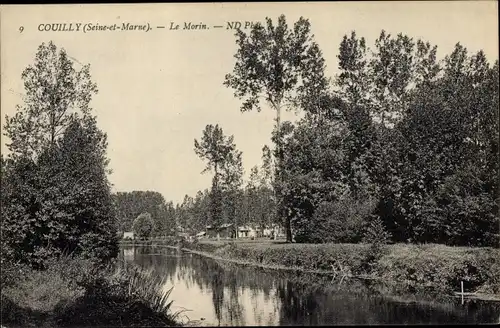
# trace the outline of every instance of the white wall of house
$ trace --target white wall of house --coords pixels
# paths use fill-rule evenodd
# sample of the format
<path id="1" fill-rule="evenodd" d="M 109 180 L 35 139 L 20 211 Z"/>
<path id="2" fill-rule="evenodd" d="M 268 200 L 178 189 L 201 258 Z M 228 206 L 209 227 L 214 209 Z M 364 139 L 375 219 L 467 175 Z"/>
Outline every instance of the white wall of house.
<path id="1" fill-rule="evenodd" d="M 124 232 L 123 236 L 124 240 L 126 238 L 134 239 L 134 233 L 132 232 Z"/>
<path id="2" fill-rule="evenodd" d="M 264 237 L 268 237 L 271 236 L 271 235 L 273 231 L 274 230 L 270 228 L 267 228 L 263 229 L 263 235 Z"/>
<path id="3" fill-rule="evenodd" d="M 256 230 L 250 227 L 239 227 L 238 232 L 238 238 L 247 238 L 256 237 Z"/>

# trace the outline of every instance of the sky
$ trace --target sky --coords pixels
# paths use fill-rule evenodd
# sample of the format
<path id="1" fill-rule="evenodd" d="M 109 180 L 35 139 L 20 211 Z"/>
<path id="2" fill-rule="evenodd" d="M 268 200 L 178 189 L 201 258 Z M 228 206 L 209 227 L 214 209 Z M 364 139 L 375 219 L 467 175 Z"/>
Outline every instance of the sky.
<path id="1" fill-rule="evenodd" d="M 211 174 L 200 174 L 206 165 L 194 153 L 194 138 L 200 138 L 206 124 L 219 124 L 226 135 L 233 135 L 238 149 L 242 151 L 246 179 L 252 166 L 261 164 L 261 148 L 271 144 L 270 138 L 276 113 L 264 105 L 262 112 L 240 112 L 241 101 L 233 96 L 233 91 L 223 86 L 224 76 L 233 70 L 236 50 L 234 31 L 224 28 L 212 28 L 216 25 L 227 26 L 227 22 L 263 22 L 267 16 L 275 20 L 284 13 L 290 27 L 301 15 L 310 20 L 314 37 L 321 49 L 327 65 L 326 74 L 332 77 L 337 73 L 338 48 L 343 36 L 354 30 L 372 46 L 382 29 L 394 35 L 400 33 L 438 45 L 438 58 L 444 58 L 458 41 L 473 53 L 482 49 L 491 63 L 498 58 L 498 1 L 436 1 L 392 2 L 375 1 L 370 2 L 257 3 L 179 4 L 155 4 L 29 5 L 0 7 L 0 30 L 1 120 L 2 128 L 1 153 L 7 153 L 8 139 L 2 134 L 6 115 L 13 115 L 16 105 L 22 102 L 23 87 L 21 77 L 22 71 L 33 62 L 38 45 L 51 40 L 75 59 L 75 68 L 82 64 L 90 64 L 92 78 L 100 90 L 91 103 L 99 128 L 108 134 L 108 155 L 113 172 L 109 177 L 115 191 L 151 190 L 160 192 L 167 201 L 181 202 L 185 194 L 194 196 L 198 190 L 210 187 Z M 115 24 L 150 25 L 151 31 L 81 31 L 85 24 L 111 25 Z M 80 24 L 80 31 L 39 31 L 40 24 Z M 185 22 L 208 25 L 210 30 L 181 30 Z M 172 23 L 181 25 L 180 30 L 169 30 Z M 295 113 L 286 113 L 284 119 L 295 119 Z"/>

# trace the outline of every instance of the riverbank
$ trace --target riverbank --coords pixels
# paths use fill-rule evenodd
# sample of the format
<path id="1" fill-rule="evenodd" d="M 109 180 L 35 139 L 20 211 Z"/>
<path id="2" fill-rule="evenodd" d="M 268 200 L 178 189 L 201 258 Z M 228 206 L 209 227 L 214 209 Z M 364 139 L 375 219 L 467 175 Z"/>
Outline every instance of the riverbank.
<path id="1" fill-rule="evenodd" d="M 101 266 L 84 259 L 66 257 L 58 260 L 52 260 L 45 271 L 39 271 L 20 266 L 9 268 L 10 272 L 2 272 L 2 278 L 9 277 L 8 281 L 2 281 L 1 302 L 2 324 L 7 327 L 64 327 L 87 326 L 114 326 L 118 327 L 137 326 L 180 326 L 176 320 L 178 315 L 171 312 L 167 300 L 169 293 L 162 295 L 163 280 L 134 266 L 117 263 Z"/>
<path id="2" fill-rule="evenodd" d="M 241 240 L 235 241 L 219 241 L 203 240 L 199 242 L 183 242 L 180 247 L 202 255 L 246 265 L 252 265 L 264 268 L 299 271 L 307 273 L 325 274 L 341 281 L 351 278 L 359 278 L 377 281 L 401 290 L 412 292 L 429 292 L 453 295 L 461 289 L 462 280 L 465 292 L 470 293 L 469 297 L 500 301 L 500 249 L 453 247 L 432 244 L 422 245 L 413 245 L 403 244 L 374 246 L 365 244 L 287 244 L 282 242 Z M 175 240 L 153 240 L 146 243 L 153 246 L 157 245 L 176 246 Z"/>

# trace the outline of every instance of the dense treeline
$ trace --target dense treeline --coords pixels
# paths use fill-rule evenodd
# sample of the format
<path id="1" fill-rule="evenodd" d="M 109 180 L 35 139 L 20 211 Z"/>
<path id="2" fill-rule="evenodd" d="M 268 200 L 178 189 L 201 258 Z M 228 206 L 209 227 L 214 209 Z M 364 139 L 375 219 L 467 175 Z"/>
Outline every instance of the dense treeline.
<path id="1" fill-rule="evenodd" d="M 174 233 L 176 228 L 174 211 L 175 209 L 172 202 L 166 202 L 164 198 L 160 193 L 152 191 L 134 191 L 130 192 L 118 192 L 112 195 L 116 208 L 120 231 L 133 231 L 132 226 L 134 221 L 140 214 L 145 213 L 150 214 L 154 222 L 154 229 L 153 234 L 158 235 L 169 235 Z"/>
<path id="2" fill-rule="evenodd" d="M 205 226 L 225 223 L 250 224 L 257 228 L 279 222 L 287 231 L 287 239 L 291 240 L 292 232 L 296 242 L 360 242 L 376 239 L 415 243 L 442 243 L 451 245 L 494 246 L 499 244 L 498 187 L 498 119 L 499 97 L 498 60 L 491 66 L 482 50 L 472 55 L 459 43 L 442 61 L 437 58 L 437 46 L 402 34 L 392 35 L 382 31 L 370 50 L 365 39 L 354 32 L 343 37 L 337 58 L 339 73 L 331 79 L 325 76 L 326 65 L 319 47 L 310 34 L 310 23 L 302 18 L 289 30 L 283 15 L 275 26 L 269 18 L 266 26 L 257 24 L 248 35 L 240 31 L 236 34 L 238 49 L 233 73 L 226 76 L 225 86 L 235 89 L 235 96 L 244 99 L 241 111 L 260 110 L 259 99 L 263 98 L 277 114 L 277 124 L 272 136 L 274 150 L 264 146 L 261 167 L 253 167 L 248 182 L 242 183 L 241 154 L 230 136 L 225 136 L 220 126 L 206 125 L 201 141 L 195 140 L 195 152 L 208 163 L 206 171 L 214 173 L 212 186 L 193 197 L 186 195 L 183 202 L 172 211 L 176 224 L 193 233 L 203 230 Z M 304 116 L 296 122 L 280 122 L 280 111 L 284 110 L 301 110 Z"/>
<path id="3" fill-rule="evenodd" d="M 272 139 L 275 144 L 273 190 L 275 194 L 275 214 L 287 231 L 287 239 L 291 242 L 292 230 L 297 242 L 358 242 L 371 236 L 380 236 L 396 242 L 427 242 L 474 246 L 499 245 L 498 186 L 498 110 L 499 106 L 498 59 L 492 67 L 482 50 L 472 55 L 460 43 L 442 60 L 437 59 L 437 46 L 402 34 L 394 35 L 382 31 L 371 50 L 365 40 L 354 32 L 344 37 L 339 47 L 338 62 L 339 74 L 331 79 L 325 76 L 325 61 L 311 34 L 309 21 L 302 18 L 289 29 L 282 15 L 275 26 L 270 18 L 264 26 L 258 24 L 247 34 L 241 31 L 236 34 L 237 49 L 234 71 L 226 76 L 225 85 L 235 90 L 235 96 L 243 100 L 241 111 L 260 110 L 259 100 L 264 99 L 277 114 L 277 124 Z M 281 109 L 303 111 L 303 118 L 296 122 L 280 122 Z"/>
<path id="4" fill-rule="evenodd" d="M 340 99 L 337 106 L 326 106 L 316 113 L 307 113 L 304 119 L 290 126 L 285 137 L 285 199 L 298 239 L 313 241 L 355 242 L 361 239 L 363 230 L 372 220 L 380 220 L 395 242 L 429 242 L 456 245 L 482 246 L 499 244 L 498 190 L 498 61 L 491 67 L 483 52 L 470 55 L 460 43 L 441 63 L 436 60 L 437 47 L 401 34 L 393 36 L 383 31 L 375 42 L 375 49 L 370 55 L 364 38 L 358 38 L 354 32 L 342 41 L 338 58 L 340 71 L 330 97 Z"/>
<path id="5" fill-rule="evenodd" d="M 113 195 L 117 212 L 117 216 L 120 222 L 120 231 L 133 231 L 133 223 L 136 218 L 143 213 L 149 213 L 153 219 L 154 225 L 153 236 L 172 236 L 182 232 L 193 234 L 203 231 L 209 226 L 230 223 L 241 225 L 251 225 L 257 229 L 261 229 L 274 223 L 273 192 L 269 184 L 269 178 L 266 174 L 266 165 L 260 168 L 256 166 L 252 169 L 249 181 L 241 188 L 224 193 L 224 197 L 221 201 L 221 215 L 218 220 L 212 220 L 210 189 L 201 190 L 193 197 L 186 195 L 181 203 L 174 206 L 172 202 L 166 202 L 160 193 L 149 191 L 119 192 Z M 264 155 L 270 151 L 264 146 Z"/>
<path id="6" fill-rule="evenodd" d="M 237 150 L 233 136 L 225 136 L 222 129 L 218 126 L 209 124 L 204 130 L 201 140 L 195 140 L 195 152 L 206 161 L 207 166 L 202 173 L 213 172 L 212 187 L 199 192 L 194 197 L 186 195 L 181 203 L 174 206 L 172 202 L 167 203 L 160 193 L 151 191 L 118 192 L 114 195 L 121 231 L 133 231 L 133 221 L 140 215 L 147 212 L 152 218 L 154 223 L 153 236 L 169 236 L 181 233 L 195 234 L 205 230 L 207 226 L 219 227 L 224 224 L 232 224 L 236 226 L 249 225 L 261 230 L 275 223 L 274 205 L 272 157 L 271 151 L 267 145 L 262 148 L 262 164 L 251 169 L 249 181 L 243 184 L 242 152 Z"/>

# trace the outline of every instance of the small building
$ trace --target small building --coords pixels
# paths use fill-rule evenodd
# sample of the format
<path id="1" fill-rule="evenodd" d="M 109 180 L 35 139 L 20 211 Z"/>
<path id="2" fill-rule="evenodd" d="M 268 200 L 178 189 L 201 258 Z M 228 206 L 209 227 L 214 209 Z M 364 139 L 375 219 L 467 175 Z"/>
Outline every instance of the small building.
<path id="1" fill-rule="evenodd" d="M 249 238 L 253 237 L 255 238 L 257 234 L 255 229 L 251 228 L 253 227 L 245 226 L 241 226 L 239 227 L 238 228 L 238 238 Z"/>
<path id="2" fill-rule="evenodd" d="M 207 226 L 206 229 L 206 236 L 209 238 L 232 238 L 234 237 L 234 233 L 233 224 L 222 224 L 218 229 L 212 226 Z"/>
<path id="3" fill-rule="evenodd" d="M 272 236 L 273 230 L 272 228 L 266 227 L 261 231 L 262 237 L 268 237 Z"/>
<path id="4" fill-rule="evenodd" d="M 123 239 L 134 239 L 134 232 L 124 232 L 123 235 Z"/>
<path id="5" fill-rule="evenodd" d="M 206 232 L 204 231 L 202 231 L 196 234 L 196 238 L 201 239 L 199 238 L 204 238 L 206 236 Z"/>

